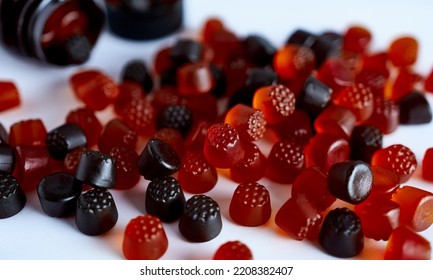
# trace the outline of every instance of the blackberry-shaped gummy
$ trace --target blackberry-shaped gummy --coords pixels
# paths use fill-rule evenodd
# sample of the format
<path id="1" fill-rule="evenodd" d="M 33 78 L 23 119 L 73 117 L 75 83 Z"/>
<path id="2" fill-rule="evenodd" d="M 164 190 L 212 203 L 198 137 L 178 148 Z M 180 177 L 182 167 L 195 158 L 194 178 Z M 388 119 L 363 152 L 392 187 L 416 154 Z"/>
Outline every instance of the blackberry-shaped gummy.
<path id="1" fill-rule="evenodd" d="M 18 181 L 14 176 L 5 174 L 0 174 L 0 219 L 8 218 L 13 216 L 20 212 L 24 207 L 26 203 L 26 197 Z"/>
<path id="2" fill-rule="evenodd" d="M 185 106 L 181 105 L 170 105 L 165 108 L 159 115 L 157 121 L 157 129 L 168 128 L 172 128 L 178 130 L 185 138 L 191 128 L 193 119 L 192 114 L 189 108 Z"/>
<path id="3" fill-rule="evenodd" d="M 319 236 L 319 241 L 322 247 L 328 254 L 341 258 L 349 258 L 357 255 L 364 249 L 364 238 L 360 219 L 355 212 L 347 208 L 343 207 L 344 208 L 337 208 L 332 210 L 326 215 L 321 228 Z"/>
<path id="4" fill-rule="evenodd" d="M 16 158 L 14 150 L 9 144 L 0 142 L 0 174 L 12 174 L 14 170 L 15 166 Z"/>
<path id="5" fill-rule="evenodd" d="M 129 221 L 125 229 L 122 246 L 123 253 L 126 259 L 131 260 L 156 260 L 163 256 L 168 247 L 168 240 L 165 231 L 161 222 L 158 218 L 151 215 L 146 215 L 142 216 L 139 216 Z"/>
<path id="6" fill-rule="evenodd" d="M 76 212 L 75 221 L 78 229 L 84 234 L 92 236 L 99 235 L 107 232 L 114 227 L 118 219 L 118 211 L 114 200 L 110 192 L 103 188 L 95 188 L 81 194 L 78 199 L 76 206 Z"/>
<path id="7" fill-rule="evenodd" d="M 369 125 L 359 125 L 361 126 L 356 126 L 352 132 L 349 143 L 350 145 L 350 160 L 360 160 L 370 164 L 373 155 L 376 151 L 382 148 L 383 142 L 383 133 L 377 128 L 373 126 Z"/>
<path id="8" fill-rule="evenodd" d="M 317 36 L 308 31 L 301 29 L 297 29 L 292 33 L 288 39 L 287 38 L 286 44 L 294 44 L 299 45 L 310 48 L 316 40 Z"/>
<path id="9" fill-rule="evenodd" d="M 272 65 L 273 59 L 276 49 L 272 44 L 272 43 L 265 38 L 261 36 L 257 35 L 248 35 L 243 42 L 243 48 L 245 51 L 247 57 L 251 62 L 260 67 L 263 67 L 268 65 Z"/>
<path id="10" fill-rule="evenodd" d="M 432 119 L 432 112 L 428 101 L 424 93 L 416 91 L 414 91 L 399 100 L 398 103 L 400 109 L 399 120 L 400 124 L 423 124 L 430 123 Z"/>
<path id="11" fill-rule="evenodd" d="M 188 240 L 194 242 L 206 242 L 218 236 L 222 229 L 222 222 L 219 204 L 210 197 L 205 195 L 195 195 L 186 201 L 184 209 L 179 221 L 179 229 L 181 234 Z"/>
<path id="12" fill-rule="evenodd" d="M 159 177 L 152 180 L 149 184 L 146 191 L 146 196 L 145 205 L 147 213 L 157 217 L 164 222 L 172 222 L 178 219 L 181 215 L 184 207 L 185 201 L 185 197 L 183 193 L 182 189 L 178 181 L 174 177 L 169 176 L 165 177 Z"/>
<path id="13" fill-rule="evenodd" d="M 150 74 L 144 61 L 138 60 L 133 60 L 129 62 L 125 65 L 125 66 L 122 73 L 122 80 L 123 82 L 128 81 L 132 81 L 137 83 L 141 85 L 145 92 L 148 93 L 152 91 L 153 87 L 153 80 Z"/>
<path id="14" fill-rule="evenodd" d="M 83 35 L 77 35 L 69 37 L 64 45 L 64 50 L 66 55 L 65 57 L 66 59 L 65 64 L 81 64 L 85 62 L 89 59 L 92 48 L 92 45 L 87 37 Z"/>
<path id="15" fill-rule="evenodd" d="M 369 165 L 362 161 L 345 161 L 341 162 L 338 162 L 332 165 L 328 173 L 328 177 L 327 178 L 329 191 L 336 197 L 351 204 L 358 204 L 365 200 L 371 192 L 373 181 L 373 176 Z"/>
<path id="16" fill-rule="evenodd" d="M 110 156 L 99 151 L 95 151 L 87 150 L 88 151 L 83 151 L 80 160 L 78 167 L 77 166 L 76 178 L 86 184 L 94 187 L 105 188 L 111 188 L 115 187 L 116 183 L 116 165 L 114 159 Z"/>
<path id="17" fill-rule="evenodd" d="M 46 146 L 52 158 L 59 160 L 64 160 L 68 152 L 69 152 L 75 148 L 87 145 L 87 139 L 82 129 L 76 124 L 70 123 L 66 123 L 54 129 L 47 133 L 46 140 Z"/>
<path id="18" fill-rule="evenodd" d="M 148 141 L 141 154 L 139 155 L 138 162 L 139 173 L 147 180 L 151 180 L 158 177 L 165 176 L 169 176 L 173 174 L 179 170 L 181 166 L 181 162 L 179 157 L 175 151 L 170 145 L 163 141 L 158 139 L 153 138 Z"/>
<path id="19" fill-rule="evenodd" d="M 73 175 L 61 172 L 57 172 L 49 175 L 42 179 L 38 186 L 37 193 L 43 211 L 50 216 L 55 217 L 65 217 L 73 213 L 76 209 L 77 200 L 82 191 L 82 183 L 76 179 Z"/>
<path id="20" fill-rule="evenodd" d="M 190 39 L 180 39 L 171 47 L 169 56 L 176 66 L 178 66 L 192 62 L 192 63 L 200 61 L 202 57 L 203 51 L 203 47 L 202 43 L 196 40 Z"/>

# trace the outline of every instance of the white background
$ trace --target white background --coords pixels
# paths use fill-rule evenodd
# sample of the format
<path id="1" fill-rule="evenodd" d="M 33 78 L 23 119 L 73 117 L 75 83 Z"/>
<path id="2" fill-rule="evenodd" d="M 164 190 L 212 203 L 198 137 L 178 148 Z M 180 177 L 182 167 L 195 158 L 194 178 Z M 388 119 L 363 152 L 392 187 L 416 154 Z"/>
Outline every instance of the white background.
<path id="1" fill-rule="evenodd" d="M 423 0 L 401 1 L 382 0 L 356 1 L 287 1 L 269 0 L 265 1 L 207 0 L 185 0 L 185 27 L 181 34 L 150 42 L 132 42 L 113 36 L 105 29 L 93 52 L 92 57 L 85 65 L 61 68 L 42 65 L 13 55 L 0 48 L 0 80 L 14 80 L 20 91 L 23 103 L 20 108 L 0 113 L 0 122 L 6 127 L 22 119 L 41 118 L 48 131 L 63 123 L 68 111 L 82 105 L 74 96 L 68 84 L 68 76 L 82 68 L 98 68 L 119 81 L 121 69 L 127 61 L 138 58 L 144 59 L 150 64 L 157 49 L 172 43 L 179 36 L 196 36 L 208 16 L 219 16 L 239 37 L 255 33 L 266 37 L 279 47 L 295 29 L 302 28 L 317 33 L 328 30 L 343 32 L 351 24 L 361 24 L 370 29 L 373 35 L 372 50 L 384 50 L 395 36 L 411 35 L 417 38 L 420 44 L 419 60 L 414 69 L 424 76 L 433 68 L 433 36 L 431 32 L 433 2 Z M 67 260 L 82 259 L 123 259 L 121 248 L 124 228 L 129 220 L 144 213 L 144 200 L 147 183 L 143 179 L 138 186 L 128 191 L 112 191 L 119 211 L 119 221 L 111 231 L 101 236 L 94 237 L 86 236 L 77 230 L 73 218 L 61 219 L 51 218 L 43 213 L 36 195 L 29 193 L 27 205 L 18 215 L 0 221 L 0 259 L 63 259 Z M 223 217 L 223 230 L 217 238 L 205 243 L 189 243 L 178 233 L 177 222 L 164 225 L 169 238 L 169 247 L 162 259 L 210 259 L 219 245 L 230 240 L 239 240 L 250 246 L 255 259 L 335 259 L 322 251 L 318 245 L 305 241 L 297 241 L 277 228 L 273 222 L 274 214 L 290 195 L 290 187 L 273 183 L 265 179 L 261 181 L 270 191 L 273 213 L 270 222 L 263 226 L 255 228 L 242 227 L 233 223 L 228 215 L 228 205 L 236 184 L 227 179 L 224 174 L 220 174 L 218 185 L 209 193 L 221 206 Z M 419 167 L 413 178 L 405 184 L 433 191 L 433 184 L 424 182 L 420 177 L 420 163 L 425 150 L 433 145 L 433 124 L 401 127 L 392 134 L 385 137 L 384 146 L 396 143 L 401 143 L 411 148 L 417 156 Z M 367 240 L 363 251 L 356 259 L 382 259 L 385 243 Z M 113 115 L 109 109 L 97 114 L 104 124 Z M 420 234 L 433 243 L 433 231 L 431 228 Z M 270 150 L 265 142 L 261 147 L 266 154 Z"/>

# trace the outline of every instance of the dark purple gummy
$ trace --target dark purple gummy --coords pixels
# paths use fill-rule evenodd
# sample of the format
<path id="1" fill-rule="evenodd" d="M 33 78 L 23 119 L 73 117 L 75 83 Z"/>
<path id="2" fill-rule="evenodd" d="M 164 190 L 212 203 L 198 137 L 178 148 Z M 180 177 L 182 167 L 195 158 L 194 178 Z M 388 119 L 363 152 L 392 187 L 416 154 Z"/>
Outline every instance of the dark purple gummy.
<path id="1" fill-rule="evenodd" d="M 315 35 L 308 31 L 301 29 L 297 29 L 292 33 L 288 39 L 287 38 L 286 44 L 294 44 L 303 46 L 309 48 L 313 45 L 316 40 L 316 35 Z"/>
<path id="2" fill-rule="evenodd" d="M 187 200 L 182 214 L 179 221 L 179 229 L 181 234 L 188 240 L 194 242 L 206 242 L 218 236 L 222 229 L 222 223 L 219 204 L 210 197 L 205 195 L 195 195 Z"/>
<path id="3" fill-rule="evenodd" d="M 145 147 L 140 155 L 138 159 L 138 163 L 139 173 L 147 180 L 152 180 L 157 177 L 170 176 L 179 170 L 181 163 L 180 158 L 172 147 L 168 144 L 162 140 L 153 138 L 148 141 Z"/>
<path id="4" fill-rule="evenodd" d="M 82 183 L 76 179 L 73 175 L 61 172 L 56 172 L 44 177 L 41 181 L 38 186 L 37 192 L 41 206 L 44 212 L 50 216 L 55 217 L 65 217 L 75 213 L 77 200 L 82 191 Z"/>
<path id="5" fill-rule="evenodd" d="M 157 122 L 157 129 L 169 128 L 177 130 L 181 133 L 183 137 L 186 137 L 192 126 L 193 120 L 192 113 L 190 109 L 186 106 L 182 105 L 169 105 L 158 115 Z"/>
<path id="6" fill-rule="evenodd" d="M 63 160 L 70 151 L 76 148 L 81 147 L 85 147 L 87 144 L 87 140 L 85 135 L 82 129 L 77 124 L 71 123 L 66 123 L 48 132 L 45 140 L 47 148 L 52 158 L 59 160 Z"/>
<path id="7" fill-rule="evenodd" d="M 324 61 L 328 58 L 332 56 L 336 56 L 340 54 L 340 49 L 335 45 L 333 41 L 327 38 L 328 37 L 319 36 L 318 38 L 317 36 L 315 41 L 311 47 L 311 49 L 314 53 L 316 61 L 316 68 L 320 68 Z"/>
<path id="8" fill-rule="evenodd" d="M 190 39 L 180 39 L 170 48 L 170 57 L 173 62 L 176 66 L 180 66 L 187 63 L 193 62 L 199 62 L 202 58 L 203 51 L 203 47 L 202 43 L 196 40 Z"/>
<path id="9" fill-rule="evenodd" d="M 382 148 L 383 144 L 383 134 L 380 129 L 370 125 L 359 125 L 361 126 L 356 126 L 353 130 L 349 140 L 350 146 L 350 160 L 360 160 L 370 164 L 373 155 L 376 151 Z"/>
<path id="10" fill-rule="evenodd" d="M 178 219 L 182 214 L 185 203 L 185 197 L 181 187 L 178 181 L 174 178 L 170 176 L 154 178 L 149 184 L 146 190 L 146 196 L 145 205 L 147 213 L 158 217 L 161 221 L 166 222 L 172 222 Z"/>
<path id="11" fill-rule="evenodd" d="M 78 229 L 84 234 L 93 236 L 102 234 L 107 232 L 114 227 L 118 219 L 118 211 L 114 200 L 111 194 L 108 190 L 101 188 L 95 188 L 81 194 L 78 199 L 76 206 L 76 212 L 75 221 Z"/>
<path id="12" fill-rule="evenodd" d="M 227 81 L 226 77 L 222 68 L 211 63 L 210 66 L 211 72 L 215 83 L 213 88 L 212 88 L 211 92 L 214 96 L 218 98 L 223 96 L 226 92 L 227 88 Z"/>
<path id="13" fill-rule="evenodd" d="M 423 124 L 430 123 L 432 119 L 432 114 L 429 102 L 427 100 L 424 93 L 418 91 L 414 91 L 409 94 L 398 101 L 398 104 L 400 108 L 400 113 L 399 118 L 400 124 Z"/>
<path id="14" fill-rule="evenodd" d="M 328 212 L 323 222 L 319 235 L 319 241 L 323 249 L 330 255 L 341 258 L 350 258 L 359 254 L 364 249 L 364 238 L 360 219 L 355 212 L 347 208 L 343 207 L 344 208 L 337 208 Z"/>
<path id="15" fill-rule="evenodd" d="M 122 74 L 122 80 L 125 81 L 132 81 L 138 83 L 143 88 L 145 93 L 148 93 L 152 91 L 154 85 L 152 77 L 149 72 L 145 62 L 141 60 L 132 60 L 127 63 L 124 68 Z"/>
<path id="16" fill-rule="evenodd" d="M 309 76 L 305 82 L 299 98 L 299 102 L 300 106 L 312 116 L 316 116 L 326 108 L 330 102 L 332 93 L 332 89 L 328 86 L 313 76 Z"/>
<path id="17" fill-rule="evenodd" d="M 276 49 L 272 43 L 268 40 L 262 36 L 258 35 L 249 35 L 244 39 L 243 44 L 243 48 L 245 52 L 246 58 L 254 64 L 260 67 L 264 67 L 268 65 L 272 65 L 274 56 Z"/>
<path id="18" fill-rule="evenodd" d="M 358 204 L 365 200 L 371 192 L 373 180 L 373 176 L 369 164 L 362 161 L 344 161 L 333 164 L 329 170 L 327 179 L 329 192 L 336 197 L 351 204 Z"/>
<path id="19" fill-rule="evenodd" d="M 24 207 L 26 203 L 26 197 L 18 181 L 14 176 L 7 174 L 0 174 L 0 219 L 8 218 L 13 216 L 20 212 Z"/>
<path id="20" fill-rule="evenodd" d="M 0 142 L 0 174 L 12 174 L 14 170 L 16 161 L 15 151 L 14 150 L 9 144 Z"/>
<path id="21" fill-rule="evenodd" d="M 82 153 L 77 169 L 76 176 L 77 179 L 86 184 L 94 187 L 105 188 L 111 188 L 115 187 L 116 183 L 116 169 L 115 160 L 110 156 L 106 154 L 96 151 L 87 150 Z"/>
<path id="22" fill-rule="evenodd" d="M 9 143 L 9 138 L 8 133 L 5 127 L 0 123 L 0 143 Z"/>

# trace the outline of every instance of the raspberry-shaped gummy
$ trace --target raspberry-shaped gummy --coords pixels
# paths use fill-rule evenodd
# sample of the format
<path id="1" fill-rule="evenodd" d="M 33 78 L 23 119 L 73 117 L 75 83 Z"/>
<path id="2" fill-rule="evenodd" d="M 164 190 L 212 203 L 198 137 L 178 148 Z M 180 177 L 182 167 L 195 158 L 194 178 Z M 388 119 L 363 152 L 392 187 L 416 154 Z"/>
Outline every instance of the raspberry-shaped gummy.
<path id="1" fill-rule="evenodd" d="M 258 109 L 262 111 L 265 117 L 266 122 L 270 124 L 275 124 L 281 121 L 286 117 L 292 115 L 295 109 L 295 101 L 296 103 L 295 95 L 289 88 L 283 85 L 273 85 L 259 88 L 254 94 L 253 99 L 253 108 Z"/>
<path id="2" fill-rule="evenodd" d="M 233 181 L 241 183 L 251 182 L 260 180 L 265 174 L 267 165 L 267 160 L 256 144 L 251 142 L 249 143 L 244 143 L 245 154 L 242 160 L 230 168 L 230 176 Z"/>
<path id="3" fill-rule="evenodd" d="M 116 189 L 129 189 L 135 186 L 138 182 L 140 178 L 140 175 L 138 171 L 137 162 L 138 156 L 137 152 L 133 149 L 129 147 L 114 147 L 110 152 L 110 156 L 115 160 L 116 166 Z"/>
<path id="4" fill-rule="evenodd" d="M 267 189 L 261 184 L 254 182 L 239 184 L 233 195 L 230 205 L 229 212 L 232 219 L 238 224 L 246 226 L 258 226 L 264 224 L 269 220 L 271 213 L 270 195 Z"/>
<path id="5" fill-rule="evenodd" d="M 345 88 L 338 92 L 333 100 L 334 104 L 350 109 L 355 115 L 358 122 L 362 122 L 368 119 L 372 115 L 373 111 L 373 94 L 370 89 L 362 83 L 357 83 Z"/>
<path id="6" fill-rule="evenodd" d="M 208 128 L 203 150 L 206 160 L 211 164 L 218 168 L 229 168 L 238 162 L 243 158 L 245 152 L 240 140 L 238 132 L 233 127 L 228 124 L 224 123 L 217 123 Z"/>
<path id="7" fill-rule="evenodd" d="M 218 174 L 216 168 L 209 163 L 204 156 L 202 150 L 191 150 L 186 152 L 186 153 L 182 159 L 182 164 L 180 169 L 178 173 L 178 179 L 182 186 L 182 189 L 187 192 L 196 194 L 203 193 L 210 191 L 216 184 L 218 179 Z"/>
<path id="8" fill-rule="evenodd" d="M 66 123 L 75 123 L 81 128 L 85 135 L 87 140 L 87 145 L 90 147 L 96 144 L 100 135 L 102 131 L 102 125 L 96 116 L 94 111 L 86 107 L 82 107 L 69 112 L 66 118 Z"/>
<path id="9" fill-rule="evenodd" d="M 276 182 L 283 183 L 292 183 L 301 171 L 304 166 L 305 159 L 303 149 L 303 147 L 292 141 L 288 140 L 283 140 L 275 143 L 272 148 L 268 157 L 268 164 L 266 173 L 266 177 Z"/>
<path id="10" fill-rule="evenodd" d="M 385 148 L 377 150 L 372 156 L 371 165 L 376 166 L 380 166 L 389 169 L 395 173 L 399 176 L 400 183 L 408 181 L 415 171 L 417 167 L 417 161 L 415 155 L 410 148 L 400 144 L 395 144 Z"/>
<path id="11" fill-rule="evenodd" d="M 121 116 L 126 125 L 141 135 L 148 136 L 154 133 L 155 127 L 154 123 L 155 117 L 155 111 L 151 102 L 147 98 L 143 97 L 142 98 L 132 99 L 125 107 L 122 116 Z"/>
<path id="12" fill-rule="evenodd" d="M 225 122 L 229 124 L 237 130 L 241 139 L 246 142 L 247 141 L 255 141 L 260 139 L 263 137 L 266 130 L 266 123 L 263 112 L 246 105 L 242 104 L 237 104 L 228 111 L 225 118 Z"/>
<path id="13" fill-rule="evenodd" d="M 125 229 L 122 248 L 123 253 L 126 259 L 133 260 L 155 260 L 161 258 L 168 248 L 168 240 L 165 231 L 161 222 L 157 217 L 148 214 L 143 216 L 139 216 L 129 221 Z"/>
<path id="14" fill-rule="evenodd" d="M 213 257 L 214 260 L 252 260 L 253 256 L 251 251 L 247 245 L 239 241 L 229 241 L 219 246 Z"/>

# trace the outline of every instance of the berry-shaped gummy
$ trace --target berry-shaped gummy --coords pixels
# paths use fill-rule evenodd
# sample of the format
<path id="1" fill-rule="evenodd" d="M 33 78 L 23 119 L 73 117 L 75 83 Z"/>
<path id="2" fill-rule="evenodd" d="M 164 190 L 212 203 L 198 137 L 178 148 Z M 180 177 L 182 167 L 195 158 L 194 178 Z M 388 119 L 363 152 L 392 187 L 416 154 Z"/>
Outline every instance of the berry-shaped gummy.
<path id="1" fill-rule="evenodd" d="M 253 259 L 253 255 L 249 247 L 245 244 L 241 242 L 236 240 L 237 241 L 229 241 L 219 246 L 215 253 L 213 257 L 214 260 L 251 260 Z"/>

